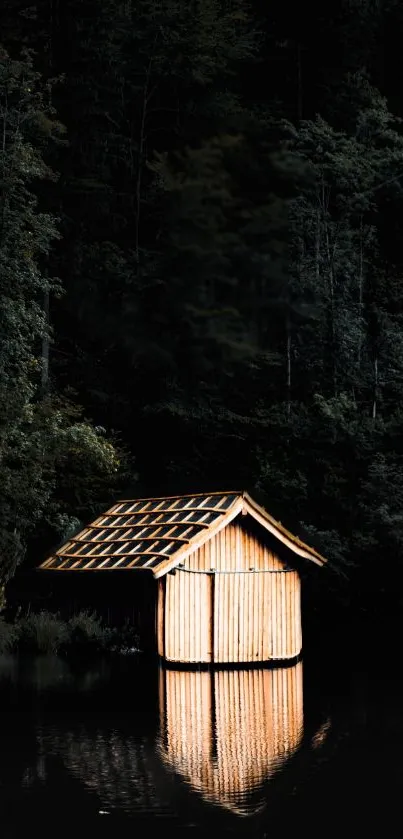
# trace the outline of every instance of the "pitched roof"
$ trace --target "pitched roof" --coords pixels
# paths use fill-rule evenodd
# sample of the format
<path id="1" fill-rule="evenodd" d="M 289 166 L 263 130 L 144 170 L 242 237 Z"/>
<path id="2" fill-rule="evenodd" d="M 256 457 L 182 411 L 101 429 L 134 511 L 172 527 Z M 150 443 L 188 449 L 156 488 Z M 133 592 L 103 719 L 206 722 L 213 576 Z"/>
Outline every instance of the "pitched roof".
<path id="1" fill-rule="evenodd" d="M 248 514 L 294 553 L 311 560 L 320 566 L 327 562 L 320 554 L 293 535 L 274 519 L 245 492 L 228 492 L 224 493 L 198 494 L 123 501 L 116 504 L 86 528 L 72 538 L 40 565 L 40 570 L 90 571 L 127 569 L 134 570 L 151 570 L 156 578 L 162 576 L 183 561 L 190 552 L 201 546 L 241 513 Z"/>

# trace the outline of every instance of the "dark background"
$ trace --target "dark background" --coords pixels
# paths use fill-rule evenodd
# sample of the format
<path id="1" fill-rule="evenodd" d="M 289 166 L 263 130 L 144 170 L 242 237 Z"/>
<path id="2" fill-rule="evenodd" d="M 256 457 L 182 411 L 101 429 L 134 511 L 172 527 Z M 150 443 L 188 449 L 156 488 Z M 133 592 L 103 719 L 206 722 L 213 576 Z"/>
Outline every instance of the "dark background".
<path id="1" fill-rule="evenodd" d="M 0 491 L 1 576 L 4 583 L 19 568 L 35 567 L 47 552 L 117 498 L 245 488 L 273 514 L 330 558 L 330 568 L 309 580 L 309 617 L 337 634 L 354 625 L 379 637 L 401 609 L 403 514 L 403 341 L 402 234 L 403 212 L 402 56 L 403 12 L 398 0 L 340 0 L 325 5 L 216 0 L 184 3 L 177 0 L 4 2 L 0 14 L 2 123 L 6 126 L 2 154 L 0 253 L 1 262 L 0 437 L 4 479 Z"/>

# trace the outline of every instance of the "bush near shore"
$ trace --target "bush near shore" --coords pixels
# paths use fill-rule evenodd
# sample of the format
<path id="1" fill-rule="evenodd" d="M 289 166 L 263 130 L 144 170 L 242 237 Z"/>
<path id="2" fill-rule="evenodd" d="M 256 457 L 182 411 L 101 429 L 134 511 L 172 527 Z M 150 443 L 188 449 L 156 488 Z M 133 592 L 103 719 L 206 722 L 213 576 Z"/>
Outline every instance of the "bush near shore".
<path id="1" fill-rule="evenodd" d="M 62 619 L 60 615 L 43 610 L 38 613 L 32 613 L 9 622 L 0 616 L 0 654 L 15 652 L 25 652 L 66 655 L 89 653 L 132 653 L 139 652 L 138 636 L 132 627 L 126 625 L 120 628 L 112 628 L 104 626 L 96 614 L 88 611 L 80 611 L 68 620 Z"/>

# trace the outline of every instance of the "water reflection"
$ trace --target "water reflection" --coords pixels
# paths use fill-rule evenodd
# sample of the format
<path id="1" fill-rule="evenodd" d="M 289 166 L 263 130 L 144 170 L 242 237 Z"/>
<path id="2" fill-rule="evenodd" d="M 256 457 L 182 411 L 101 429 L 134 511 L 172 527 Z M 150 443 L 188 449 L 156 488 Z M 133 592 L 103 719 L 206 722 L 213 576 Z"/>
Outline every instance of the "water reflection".
<path id="1" fill-rule="evenodd" d="M 322 747 L 329 735 L 332 725 L 330 717 L 327 717 L 325 720 L 312 737 L 311 744 L 312 749 L 318 749 Z"/>
<path id="2" fill-rule="evenodd" d="M 108 813 L 112 810 L 121 810 L 128 813 L 138 813 L 164 809 L 158 800 L 152 774 L 152 763 L 149 759 L 149 745 L 146 738 L 131 737 L 123 730 L 100 727 L 95 729 L 82 725 L 67 731 L 59 730 L 55 727 L 48 727 L 38 730 L 38 742 L 41 753 L 61 757 L 65 768 L 90 791 L 97 794 L 101 805 Z"/>
<path id="3" fill-rule="evenodd" d="M 43 655 L 32 657 L 7 656 L 3 655 L 0 659 L 0 688 L 5 684 L 12 684 L 20 689 L 28 688 L 38 693 L 55 690 L 64 691 L 70 690 L 79 691 L 92 690 L 110 679 L 111 673 L 110 664 L 105 660 L 97 661 L 93 669 L 87 668 L 81 672 L 73 671 L 67 661 L 55 655 Z"/>
<path id="4" fill-rule="evenodd" d="M 160 670 L 159 680 L 160 730 L 158 750 L 166 766 L 172 771 L 179 774 L 187 784 L 209 802 L 228 808 L 240 815 L 249 815 L 264 808 L 264 798 L 258 802 L 256 793 L 273 774 L 281 768 L 297 749 L 303 737 L 303 695 L 302 662 L 293 667 L 271 670 L 266 669 L 207 672 Z"/>
<path id="5" fill-rule="evenodd" d="M 39 832 L 42 839 L 69 839 L 73 837 L 148 836 L 156 828 L 196 839 L 204 839 L 206 834 L 261 839 L 277 830 L 285 836 L 308 832 L 315 837 L 332 828 L 332 833 L 345 831 L 346 815 L 358 834 L 379 824 L 387 835 L 398 824 L 403 760 L 403 684 L 397 667 L 391 672 L 374 667 L 368 675 L 334 672 L 325 685 L 322 663 L 304 665 L 304 722 L 302 718 L 302 666 L 288 670 L 208 673 L 181 673 L 134 666 L 133 662 L 109 662 L 95 679 L 95 660 L 89 681 L 75 668 L 65 681 L 66 668 L 57 662 L 52 676 L 50 662 L 25 663 L 0 658 L 0 803 L 1 839 L 15 839 Z M 260 804 L 259 814 L 246 819 L 238 814 L 255 812 Z M 160 708 L 158 704 L 158 677 L 160 681 Z M 28 691 L 28 673 L 33 681 Z"/>
<path id="6" fill-rule="evenodd" d="M 0 756 L 0 785 L 7 783 L 17 802 L 23 794 L 39 804 L 51 788 L 56 810 L 61 805 L 67 788 L 71 788 L 71 795 L 97 817 L 100 812 L 128 814 L 148 821 L 156 815 L 187 822 L 197 816 L 202 822 L 211 814 L 215 822 L 260 813 L 268 803 L 267 784 L 298 750 L 304 736 L 302 662 L 290 668 L 206 672 L 161 670 L 145 673 L 132 667 L 122 673 L 122 678 L 106 663 L 85 672 L 73 673 L 64 661 L 43 658 L 26 662 L 9 659 L 0 661 L 0 683 L 11 685 L 28 697 L 35 712 L 33 716 L 10 713 L 3 717 L 2 749 Z M 312 745 L 318 747 L 326 738 L 330 724 L 327 720 Z M 147 697 L 147 704 L 139 705 L 139 697 Z M 60 800 L 54 793 L 60 788 Z M 26 694 L 28 683 L 32 690 Z"/>

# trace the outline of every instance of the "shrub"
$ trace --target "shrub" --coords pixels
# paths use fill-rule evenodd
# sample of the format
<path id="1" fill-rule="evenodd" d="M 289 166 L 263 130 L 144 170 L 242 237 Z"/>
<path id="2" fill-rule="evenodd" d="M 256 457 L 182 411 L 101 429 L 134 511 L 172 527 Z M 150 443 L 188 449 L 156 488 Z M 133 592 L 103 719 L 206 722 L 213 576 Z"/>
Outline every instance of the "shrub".
<path id="1" fill-rule="evenodd" d="M 134 651 L 139 649 L 139 635 L 135 628 L 128 623 L 125 623 L 123 627 L 115 630 L 115 634 L 118 648 L 123 651 Z"/>
<path id="2" fill-rule="evenodd" d="M 116 627 L 110 630 L 107 647 L 110 652 L 126 654 L 137 652 L 139 651 L 139 636 L 135 628 L 128 623 L 126 623 L 122 626 Z"/>
<path id="3" fill-rule="evenodd" d="M 103 627 L 100 620 L 96 614 L 84 610 L 71 617 L 68 622 L 68 642 L 69 646 L 83 649 L 100 650 L 106 648 L 110 639 L 111 631 L 107 628 Z"/>
<path id="4" fill-rule="evenodd" d="M 14 623 L 8 623 L 0 616 L 0 654 L 18 649 L 27 652 L 46 654 L 79 655 L 105 652 L 114 653 L 131 653 L 139 651 L 139 638 L 135 629 L 128 624 L 118 628 L 104 627 L 96 613 L 84 610 L 71 617 L 68 621 L 62 620 L 59 614 L 54 614 L 43 610 L 38 613 L 32 613 L 24 617 L 17 618 Z"/>
<path id="5" fill-rule="evenodd" d="M 18 629 L 14 624 L 7 623 L 4 618 L 0 617 L 0 654 L 4 654 L 13 650 L 17 643 L 19 634 Z"/>
<path id="6" fill-rule="evenodd" d="M 18 623 L 19 637 L 19 646 L 24 649 L 41 653 L 57 653 L 60 647 L 68 641 L 69 635 L 67 624 L 61 620 L 57 615 L 44 611 L 22 618 Z"/>

